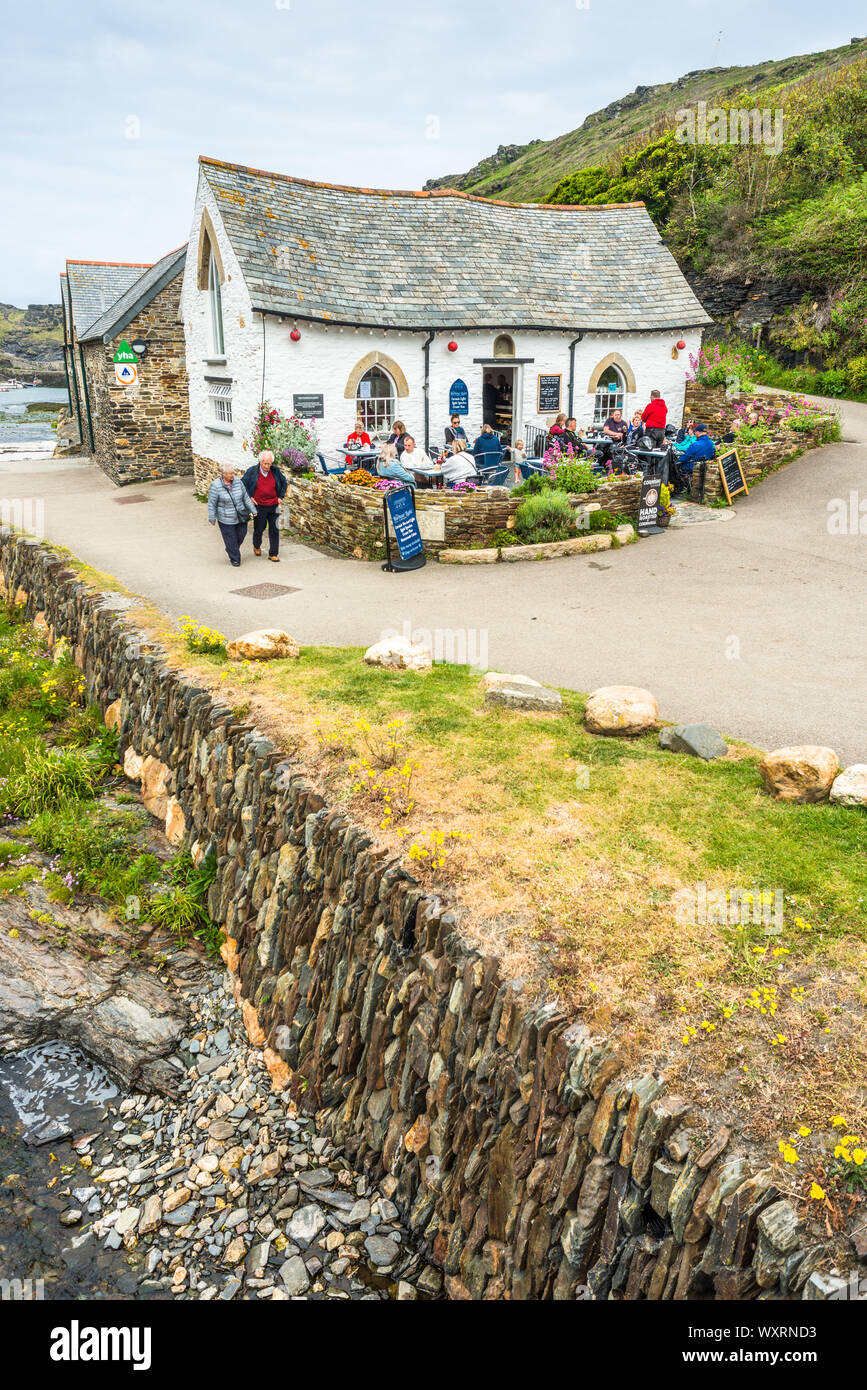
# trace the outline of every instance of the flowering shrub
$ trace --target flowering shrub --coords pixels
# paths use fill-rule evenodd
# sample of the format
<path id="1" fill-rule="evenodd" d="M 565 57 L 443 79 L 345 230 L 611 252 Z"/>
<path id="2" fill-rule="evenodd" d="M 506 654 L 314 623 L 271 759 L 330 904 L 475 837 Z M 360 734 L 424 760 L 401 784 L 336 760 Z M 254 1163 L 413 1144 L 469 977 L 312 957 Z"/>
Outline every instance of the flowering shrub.
<path id="1" fill-rule="evenodd" d="M 256 457 L 265 450 L 270 450 L 277 460 L 282 460 L 295 471 L 294 463 L 301 461 L 295 457 L 299 454 L 306 468 L 313 461 L 318 447 L 318 437 L 312 421 L 308 423 L 295 416 L 283 416 L 277 407 L 271 407 L 268 402 L 262 402 L 258 409 L 251 432 L 250 439 L 244 441 L 244 449 L 249 448 Z"/>
<path id="2" fill-rule="evenodd" d="M 732 344 L 713 343 L 696 354 L 689 354 L 689 370 L 686 375 L 686 380 L 709 386 L 735 386 L 737 390 L 749 385 L 755 374 L 755 355 L 750 349 Z"/>
<path id="3" fill-rule="evenodd" d="M 190 617 L 185 615 L 180 620 L 180 630 L 188 650 L 195 653 L 214 654 L 226 654 L 226 639 L 224 635 L 197 622 Z"/>
<path id="4" fill-rule="evenodd" d="M 358 468 L 340 475 L 339 480 L 343 484 L 373 488 L 377 487 L 378 480 L 367 470 L 363 468 Z"/>
<path id="5" fill-rule="evenodd" d="M 386 478 L 380 478 L 375 481 L 374 486 L 376 490 L 383 492 L 401 488 L 406 485 L 399 480 Z M 355 470 L 358 471 L 365 471 L 363 470 Z"/>
<path id="6" fill-rule="evenodd" d="M 467 492 L 477 490 L 477 485 L 472 479 L 465 479 L 455 483 L 452 490 L 455 492 Z"/>

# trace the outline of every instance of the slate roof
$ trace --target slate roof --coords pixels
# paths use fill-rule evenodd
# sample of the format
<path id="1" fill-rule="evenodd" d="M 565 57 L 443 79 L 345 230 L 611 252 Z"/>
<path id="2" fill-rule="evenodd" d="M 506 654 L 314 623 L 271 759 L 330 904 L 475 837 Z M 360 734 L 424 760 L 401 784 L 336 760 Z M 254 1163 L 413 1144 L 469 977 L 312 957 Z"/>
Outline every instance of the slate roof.
<path id="1" fill-rule="evenodd" d="M 74 326 L 79 340 L 83 338 L 95 320 L 114 304 L 123 292 L 149 267 L 148 263 L 117 263 L 67 260 L 66 267 L 69 290 L 72 306 Z"/>
<path id="2" fill-rule="evenodd" d="M 498 202 L 446 189 L 420 193 L 342 187 L 283 176 L 202 157 L 199 166 L 209 184 L 256 309 L 325 322 L 410 329 L 529 328 L 632 331 L 704 326 L 712 321 L 693 294 L 642 203 L 589 207 Z"/>
<path id="3" fill-rule="evenodd" d="M 65 344 L 71 340 L 71 309 L 69 291 L 68 278 L 66 272 L 61 272 L 60 277 L 60 283 L 62 302 L 64 307 L 65 315 L 64 332 L 65 330 Z"/>
<path id="4" fill-rule="evenodd" d="M 79 341 L 85 341 L 102 338 L 105 343 L 111 342 L 163 288 L 183 272 L 186 258 L 186 244 L 166 256 L 139 275 L 111 306 L 94 321 L 85 332 L 79 331 Z"/>

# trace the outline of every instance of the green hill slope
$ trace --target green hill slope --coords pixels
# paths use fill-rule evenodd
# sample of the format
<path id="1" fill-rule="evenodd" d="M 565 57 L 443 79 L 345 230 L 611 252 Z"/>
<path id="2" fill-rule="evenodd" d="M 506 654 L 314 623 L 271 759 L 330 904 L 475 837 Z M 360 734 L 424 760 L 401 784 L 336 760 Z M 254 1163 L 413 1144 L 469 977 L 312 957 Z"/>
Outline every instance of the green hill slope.
<path id="1" fill-rule="evenodd" d="M 639 88 L 586 118 L 580 127 L 550 141 L 535 141 L 525 146 L 504 147 L 470 171 L 429 181 L 425 188 L 450 187 L 480 195 L 515 201 L 544 200 L 559 180 L 585 166 L 602 163 L 622 147 L 645 142 L 652 135 L 673 126 L 675 111 L 702 101 L 719 105 L 745 94 L 752 106 L 762 93 L 780 87 L 792 87 L 808 77 L 823 77 L 867 53 L 867 39 L 862 38 L 836 49 L 740 67 L 716 68 L 691 72 L 674 82 Z"/>
<path id="2" fill-rule="evenodd" d="M 509 200 L 593 205 L 643 200 L 675 257 L 722 328 L 748 338 L 758 329 L 762 346 L 775 354 L 760 367 L 767 382 L 827 394 L 867 397 L 867 39 L 836 50 L 745 68 L 689 74 L 677 83 L 639 91 L 586 120 L 582 127 L 557 140 L 504 151 L 452 184 L 466 190 Z M 699 101 L 707 102 L 707 132 L 690 141 L 676 112 L 695 109 Z M 768 112 L 766 129 L 757 135 L 748 114 L 753 110 Z M 708 139 L 714 109 L 726 118 L 713 123 L 715 140 Z M 781 368 L 800 372 L 785 380 Z"/>
<path id="3" fill-rule="evenodd" d="M 0 304 L 0 360 L 0 376 L 10 377 L 32 367 L 62 370 L 62 311 L 60 305 L 29 305 L 26 310 L 7 304 Z"/>

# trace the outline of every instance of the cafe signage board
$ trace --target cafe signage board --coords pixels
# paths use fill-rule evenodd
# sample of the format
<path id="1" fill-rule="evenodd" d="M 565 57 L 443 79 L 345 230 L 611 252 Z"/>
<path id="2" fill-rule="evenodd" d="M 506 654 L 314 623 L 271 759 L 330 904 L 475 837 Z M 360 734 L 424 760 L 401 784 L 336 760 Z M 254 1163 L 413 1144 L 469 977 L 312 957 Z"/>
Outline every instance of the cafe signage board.
<path id="1" fill-rule="evenodd" d="M 413 488 L 403 487 L 388 491 L 383 499 L 385 534 L 387 559 L 382 568 L 387 571 L 404 571 L 420 568 L 427 562 L 416 514 Z M 392 529 L 397 547 L 397 556 L 392 556 L 391 537 Z"/>
<path id="2" fill-rule="evenodd" d="M 637 531 L 639 535 L 645 535 L 654 534 L 663 530 L 658 524 L 660 501 L 661 477 L 653 474 L 642 477 Z"/>
<path id="3" fill-rule="evenodd" d="M 717 460 L 722 484 L 727 501 L 731 503 L 733 497 L 741 493 L 748 495 L 749 491 L 737 450 L 733 449 L 725 452 Z"/>
<path id="4" fill-rule="evenodd" d="M 324 418 L 324 396 L 320 394 L 293 394 L 293 414 L 300 419 Z"/>
<path id="5" fill-rule="evenodd" d="M 555 414 L 560 412 L 561 400 L 562 374 L 539 374 L 538 379 L 537 410 L 538 414 Z"/>
<path id="6" fill-rule="evenodd" d="M 449 393 L 449 415 L 466 416 L 469 412 L 469 396 L 467 384 L 462 379 L 457 379 L 452 383 Z"/>

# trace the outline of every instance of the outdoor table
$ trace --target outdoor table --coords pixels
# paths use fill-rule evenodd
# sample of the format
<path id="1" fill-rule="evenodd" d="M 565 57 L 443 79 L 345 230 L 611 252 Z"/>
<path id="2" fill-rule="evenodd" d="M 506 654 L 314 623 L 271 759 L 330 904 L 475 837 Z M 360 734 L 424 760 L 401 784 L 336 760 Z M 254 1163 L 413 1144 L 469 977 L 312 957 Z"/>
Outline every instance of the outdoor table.
<path id="1" fill-rule="evenodd" d="M 379 450 L 365 448 L 354 450 L 348 448 L 340 452 L 339 458 L 342 463 L 348 458 L 352 460 L 351 464 L 346 464 L 347 469 L 354 467 L 362 467 L 372 472 L 376 471 L 375 465 L 379 455 Z"/>
<path id="2" fill-rule="evenodd" d="M 405 452 L 401 457 L 400 461 L 407 470 L 420 478 L 427 478 L 431 480 L 431 485 L 442 490 L 446 481 L 441 471 L 435 465 L 431 467 L 421 467 L 415 465 L 407 459 Z"/>

